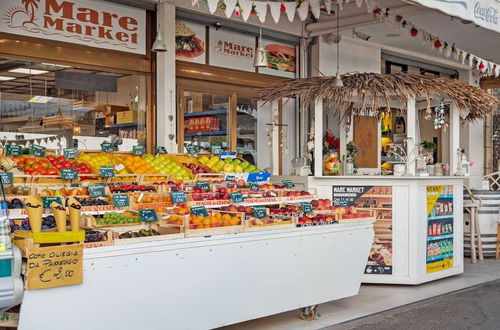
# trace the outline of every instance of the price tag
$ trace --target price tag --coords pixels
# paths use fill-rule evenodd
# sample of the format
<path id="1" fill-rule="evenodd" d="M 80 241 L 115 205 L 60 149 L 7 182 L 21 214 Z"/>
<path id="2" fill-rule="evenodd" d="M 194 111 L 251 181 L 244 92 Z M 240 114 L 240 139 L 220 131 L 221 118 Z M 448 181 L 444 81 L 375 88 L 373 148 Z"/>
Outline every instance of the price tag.
<path id="1" fill-rule="evenodd" d="M 23 147 L 21 146 L 16 145 L 8 144 L 6 148 L 6 154 L 12 156 L 22 156 L 23 154 Z"/>
<path id="2" fill-rule="evenodd" d="M 163 146 L 155 146 L 155 154 L 167 154 L 166 148 Z"/>
<path id="3" fill-rule="evenodd" d="M 246 148 L 244 147 L 238 147 L 237 145 L 236 150 L 236 152 L 239 154 L 244 154 L 246 150 Z"/>
<path id="4" fill-rule="evenodd" d="M 235 175 L 226 175 L 225 177 L 225 181 L 230 182 L 236 180 L 236 179 Z"/>
<path id="5" fill-rule="evenodd" d="M 211 145 L 211 153 L 215 155 L 220 154 L 222 151 L 222 146 L 220 145 Z"/>
<path id="6" fill-rule="evenodd" d="M 0 175 L 0 179 L 3 185 L 9 185 L 13 184 L 13 173 L 9 172 L 1 172 Z"/>
<path id="7" fill-rule="evenodd" d="M 144 210 L 139 210 L 141 221 L 146 222 L 151 222 L 158 221 L 157 215 L 155 210 L 153 209 L 142 209 Z"/>
<path id="8" fill-rule="evenodd" d="M 199 146 L 197 145 L 191 144 L 187 144 L 186 142 L 185 147 L 186 149 L 189 154 L 197 154 L 199 151 Z"/>
<path id="9" fill-rule="evenodd" d="M 237 153 L 235 152 L 221 152 L 220 155 L 220 159 L 223 159 L 224 160 L 228 158 L 235 159 L 237 155 Z"/>
<path id="10" fill-rule="evenodd" d="M 208 216 L 208 213 L 205 207 L 206 206 L 195 206 L 190 208 L 191 214 L 195 215 L 196 216 Z"/>
<path id="11" fill-rule="evenodd" d="M 133 146 L 132 153 L 134 155 L 141 156 L 145 154 L 146 153 L 145 146 L 141 145 L 137 145 L 139 146 Z"/>
<path id="12" fill-rule="evenodd" d="M 63 151 L 63 156 L 67 159 L 73 159 L 78 157 L 79 153 L 77 148 L 64 148 Z"/>
<path id="13" fill-rule="evenodd" d="M 101 144 L 101 148 L 102 152 L 109 153 L 115 151 L 115 148 L 113 144 L 109 142 L 104 142 L 102 143 Z"/>
<path id="14" fill-rule="evenodd" d="M 128 207 L 130 205 L 129 203 L 129 199 L 128 195 L 124 194 L 115 194 L 111 197 L 113 197 L 113 206 L 116 208 L 124 207 Z"/>
<path id="15" fill-rule="evenodd" d="M 267 214 L 266 208 L 263 206 L 255 206 L 253 207 L 252 207 L 254 215 L 254 217 L 261 218 L 265 217 Z"/>
<path id="16" fill-rule="evenodd" d="M 105 193 L 104 186 L 101 184 L 97 184 L 93 185 L 90 185 L 88 188 L 89 196 L 92 197 L 100 197 L 105 195 Z"/>
<path id="17" fill-rule="evenodd" d="M 33 144 L 30 147 L 29 153 L 34 156 L 37 157 L 44 157 L 45 155 L 46 148 L 45 147 Z"/>
<path id="18" fill-rule="evenodd" d="M 176 192 L 172 192 L 171 195 L 173 203 L 183 203 L 187 202 L 187 199 L 184 191 L 174 191 Z"/>
<path id="19" fill-rule="evenodd" d="M 61 179 L 66 180 L 77 180 L 78 178 L 78 174 L 76 169 L 72 168 L 64 168 L 66 169 L 61 169 Z"/>
<path id="20" fill-rule="evenodd" d="M 27 259 L 26 264 L 26 278 L 28 290 L 50 288 L 80 284 L 83 282 L 83 248 L 80 243 L 79 245 L 70 245 L 34 248 L 27 249 L 26 254 Z"/>
<path id="21" fill-rule="evenodd" d="M 302 202 L 300 203 L 301 207 L 303 213 L 308 213 L 313 211 L 312 206 L 310 202 Z"/>
<path id="22" fill-rule="evenodd" d="M 292 180 L 284 180 L 282 181 L 285 187 L 288 188 L 294 188 L 295 186 L 295 185 Z"/>
<path id="23" fill-rule="evenodd" d="M 248 182 L 249 188 L 250 190 L 254 190 L 255 191 L 259 190 L 259 186 L 258 183 L 252 182 Z"/>
<path id="24" fill-rule="evenodd" d="M 105 178 L 110 178 L 115 176 L 114 168 L 110 166 L 101 166 L 100 169 L 100 177 Z"/>
<path id="25" fill-rule="evenodd" d="M 198 181 L 200 182 L 196 182 L 196 187 L 205 191 L 209 191 L 210 189 L 210 184 L 206 181 Z"/>
<path id="26" fill-rule="evenodd" d="M 244 202 L 244 198 L 241 192 L 234 192 L 230 193 L 230 196 L 232 203 L 240 203 Z"/>
<path id="27" fill-rule="evenodd" d="M 50 208 L 50 206 L 52 202 L 56 202 L 62 205 L 64 205 L 62 202 L 61 197 L 53 196 L 42 196 L 43 209 L 44 208 Z"/>

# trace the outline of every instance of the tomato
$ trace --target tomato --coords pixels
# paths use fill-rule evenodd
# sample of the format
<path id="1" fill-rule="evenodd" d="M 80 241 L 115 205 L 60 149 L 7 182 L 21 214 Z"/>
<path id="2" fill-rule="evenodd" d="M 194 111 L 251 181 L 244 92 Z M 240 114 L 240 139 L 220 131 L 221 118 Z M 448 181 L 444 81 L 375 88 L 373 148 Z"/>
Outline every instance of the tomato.
<path id="1" fill-rule="evenodd" d="M 65 168 L 69 168 L 72 167 L 72 163 L 68 161 L 66 161 L 63 163 Z"/>
<path id="2" fill-rule="evenodd" d="M 28 169 L 23 172 L 28 175 L 32 175 L 33 173 L 33 171 Z"/>
<path id="3" fill-rule="evenodd" d="M 48 170 L 47 168 L 47 174 L 50 175 L 56 175 L 58 174 L 57 170 L 53 168 L 49 168 Z"/>
<path id="4" fill-rule="evenodd" d="M 63 168 L 65 167 L 61 164 L 59 162 L 58 164 L 57 162 L 54 166 L 59 170 Z"/>
<path id="5" fill-rule="evenodd" d="M 41 174 L 39 170 L 35 169 L 36 170 L 33 170 L 31 174 L 34 175 L 40 175 Z"/>
<path id="6" fill-rule="evenodd" d="M 88 168 L 83 169 L 83 173 L 86 174 L 91 174 L 91 172 L 90 168 L 86 167 Z"/>
<path id="7" fill-rule="evenodd" d="M 48 173 L 47 174 L 47 169 L 42 167 L 43 168 L 38 169 L 38 171 L 39 171 L 41 175 L 47 175 Z"/>
<path id="8" fill-rule="evenodd" d="M 50 163 L 46 160 L 43 159 L 38 161 L 38 165 L 42 166 L 44 169 L 45 167 L 45 169 L 50 167 Z"/>
<path id="9" fill-rule="evenodd" d="M 27 158 L 25 162 L 26 162 L 27 165 L 32 165 L 38 162 L 37 161 L 37 160 L 33 158 L 29 157 L 31 158 Z"/>
<path id="10" fill-rule="evenodd" d="M 58 158 L 59 162 L 63 162 L 66 161 L 65 157 L 63 156 L 59 156 Z"/>

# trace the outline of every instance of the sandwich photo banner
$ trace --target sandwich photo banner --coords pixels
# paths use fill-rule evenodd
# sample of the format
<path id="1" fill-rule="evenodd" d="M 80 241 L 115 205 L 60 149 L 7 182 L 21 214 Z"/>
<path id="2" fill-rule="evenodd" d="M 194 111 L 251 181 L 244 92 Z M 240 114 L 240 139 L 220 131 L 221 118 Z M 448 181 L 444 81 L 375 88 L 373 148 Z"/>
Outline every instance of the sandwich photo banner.
<path id="1" fill-rule="evenodd" d="M 296 58 L 297 51 L 294 44 L 289 44 L 263 39 L 262 44 L 266 52 L 267 68 L 259 68 L 259 73 L 267 74 L 291 78 L 295 78 L 296 76 L 297 56 Z"/>
<path id="2" fill-rule="evenodd" d="M 178 20 L 176 20 L 176 59 L 195 63 L 206 64 L 206 29 L 204 25 Z"/>

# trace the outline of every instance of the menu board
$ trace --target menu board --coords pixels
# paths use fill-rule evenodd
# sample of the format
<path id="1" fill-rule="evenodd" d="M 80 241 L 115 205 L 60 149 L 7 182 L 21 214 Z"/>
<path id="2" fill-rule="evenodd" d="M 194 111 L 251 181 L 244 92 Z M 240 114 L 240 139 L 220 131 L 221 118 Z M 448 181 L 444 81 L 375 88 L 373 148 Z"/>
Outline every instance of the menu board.
<path id="1" fill-rule="evenodd" d="M 453 211 L 454 207 L 453 200 L 453 186 L 437 185 L 430 185 L 426 187 L 427 201 L 427 220 L 426 269 L 426 273 L 430 273 L 445 270 L 453 267 L 453 240 L 454 236 Z"/>
<path id="2" fill-rule="evenodd" d="M 364 213 L 368 212 L 377 219 L 374 225 L 375 235 L 374 239 L 365 270 L 365 274 L 392 274 L 393 265 L 392 260 L 393 253 L 392 246 L 392 186 L 333 186 L 332 197 L 333 205 L 345 208 L 345 215 L 343 217 L 348 221 L 349 214 Z"/>
<path id="3" fill-rule="evenodd" d="M 180 20 L 176 20 L 176 39 L 175 37 L 176 45 L 175 49 L 176 59 L 179 60 L 188 61 L 196 63 L 205 64 L 206 62 L 206 29 L 205 25 L 198 24 Z"/>

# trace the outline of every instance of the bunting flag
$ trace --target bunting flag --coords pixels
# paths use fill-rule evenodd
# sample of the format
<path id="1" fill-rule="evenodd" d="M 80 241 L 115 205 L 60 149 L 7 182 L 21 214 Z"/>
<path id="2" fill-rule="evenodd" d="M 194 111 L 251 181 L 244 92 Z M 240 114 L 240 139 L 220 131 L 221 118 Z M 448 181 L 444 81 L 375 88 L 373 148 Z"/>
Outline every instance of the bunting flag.
<path id="1" fill-rule="evenodd" d="M 303 1 L 298 5 L 297 12 L 299 16 L 299 17 L 303 22 L 307 17 L 307 15 L 309 11 L 309 2 L 310 1 L 307 0 Z"/>
<path id="2" fill-rule="evenodd" d="M 238 0 L 225 0 L 225 14 L 227 18 L 230 18 L 233 14 L 235 8 L 237 4 Z"/>
<path id="3" fill-rule="evenodd" d="M 259 19 L 262 24 L 263 22 L 264 24 L 267 13 L 267 3 L 262 1 L 254 1 L 255 10 Z"/>
<path id="4" fill-rule="evenodd" d="M 311 0 L 309 1 L 310 5 L 311 11 L 316 18 L 319 18 L 320 14 L 320 0 Z"/>
<path id="5" fill-rule="evenodd" d="M 284 5 L 286 14 L 290 22 L 293 22 L 297 6 L 298 5 L 294 2 L 285 2 Z"/>
<path id="6" fill-rule="evenodd" d="M 270 9 L 271 15 L 273 18 L 275 23 L 278 23 L 280 18 L 281 10 L 281 3 L 279 2 L 269 2 L 268 4 Z"/>

